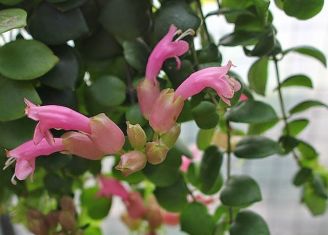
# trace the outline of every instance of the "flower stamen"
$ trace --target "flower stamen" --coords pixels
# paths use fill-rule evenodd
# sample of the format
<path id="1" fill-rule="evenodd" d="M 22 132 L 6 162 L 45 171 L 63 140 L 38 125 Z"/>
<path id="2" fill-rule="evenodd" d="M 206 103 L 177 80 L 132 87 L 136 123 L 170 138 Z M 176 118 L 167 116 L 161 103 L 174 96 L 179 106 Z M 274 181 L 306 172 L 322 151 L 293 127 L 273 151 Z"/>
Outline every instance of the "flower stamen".
<path id="1" fill-rule="evenodd" d="M 182 33 L 179 37 L 174 40 L 177 41 L 178 41 L 190 35 L 191 36 L 195 35 L 195 31 L 192 29 L 190 28 L 188 29 Z M 179 31 L 178 29 L 177 33 Z"/>
<path id="2" fill-rule="evenodd" d="M 10 159 L 9 157 L 5 163 L 5 166 L 3 168 L 4 171 L 6 169 L 16 161 L 16 158 L 14 157 L 10 157 Z"/>

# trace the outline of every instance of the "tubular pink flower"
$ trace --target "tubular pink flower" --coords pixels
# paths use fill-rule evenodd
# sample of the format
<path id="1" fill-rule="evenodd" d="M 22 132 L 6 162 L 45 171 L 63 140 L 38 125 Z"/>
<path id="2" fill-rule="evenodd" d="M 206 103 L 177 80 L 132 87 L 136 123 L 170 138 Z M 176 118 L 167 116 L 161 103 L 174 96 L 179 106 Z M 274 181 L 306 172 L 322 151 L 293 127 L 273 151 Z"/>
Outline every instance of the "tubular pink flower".
<path id="1" fill-rule="evenodd" d="M 171 58 L 175 58 L 177 63 L 178 69 L 182 63 L 178 57 L 186 53 L 189 49 L 189 44 L 186 42 L 179 39 L 191 34 L 194 34 L 193 30 L 188 30 L 179 37 L 174 41 L 173 40 L 174 36 L 182 32 L 173 25 L 171 25 L 168 32 L 157 44 L 150 55 L 148 59 L 146 70 L 146 79 L 148 79 L 154 83 L 157 83 L 156 78 L 162 67 L 165 60 Z"/>
<path id="2" fill-rule="evenodd" d="M 193 161 L 189 158 L 185 156 L 182 156 L 182 162 L 180 166 L 180 171 L 186 173 L 188 171 L 189 167 L 192 162 Z"/>
<path id="3" fill-rule="evenodd" d="M 220 98 L 226 103 L 230 106 L 230 99 L 234 96 L 234 92 L 240 90 L 241 86 L 239 82 L 233 78 L 229 77 L 227 74 L 230 69 L 232 64 L 230 60 L 227 65 L 220 67 L 211 67 L 200 70 L 190 75 L 177 89 L 175 93 L 176 97 L 181 97 L 185 100 L 199 93 L 206 88 L 211 88 L 215 90 Z"/>
<path id="4" fill-rule="evenodd" d="M 53 138 L 53 144 L 49 144 L 46 140 L 41 140 L 37 146 L 32 140 L 28 141 L 17 147 L 7 152 L 7 157 L 9 157 L 5 164 L 4 169 L 5 169 L 16 161 L 15 172 L 12 178 L 12 182 L 16 185 L 15 176 L 20 180 L 24 180 L 30 175 L 34 173 L 35 167 L 35 159 L 40 156 L 44 156 L 49 155 L 53 153 L 62 151 L 64 150 L 64 146 L 61 138 Z"/>
<path id="5" fill-rule="evenodd" d="M 35 129 L 33 140 L 35 144 L 40 143 L 45 137 L 48 143 L 53 143 L 53 138 L 50 129 L 55 128 L 55 129 L 74 130 L 78 130 L 85 133 L 91 133 L 91 130 L 89 118 L 75 111 L 63 106 L 52 105 L 38 106 L 29 101 L 30 100 L 25 99 L 26 106 L 25 112 L 28 117 L 36 121 L 39 121 Z"/>
<path id="6" fill-rule="evenodd" d="M 114 196 L 114 195 L 119 197 L 124 201 L 128 200 L 129 194 L 125 187 L 117 180 L 116 179 L 103 176 L 100 176 L 98 179 L 99 186 L 100 190 L 98 193 L 99 196 L 105 197 L 109 197 Z"/>
<path id="7" fill-rule="evenodd" d="M 126 206 L 129 216 L 134 219 L 138 219 L 144 217 L 147 211 L 142 198 L 139 192 L 130 192 L 128 196 L 127 200 L 123 201 Z"/>

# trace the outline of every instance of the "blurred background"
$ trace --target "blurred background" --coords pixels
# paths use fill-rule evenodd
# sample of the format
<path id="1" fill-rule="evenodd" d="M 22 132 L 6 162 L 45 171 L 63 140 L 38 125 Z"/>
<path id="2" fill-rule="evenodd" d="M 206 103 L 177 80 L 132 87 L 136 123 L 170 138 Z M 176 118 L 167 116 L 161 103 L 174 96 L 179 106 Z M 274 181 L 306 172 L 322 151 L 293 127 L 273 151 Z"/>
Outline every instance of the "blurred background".
<path id="1" fill-rule="evenodd" d="M 292 179 L 297 170 L 295 161 L 290 157 L 271 156 L 262 160 L 251 161 L 233 160 L 232 174 L 244 173 L 251 175 L 260 185 L 264 201 L 257 203 L 251 208 L 261 214 L 269 224 L 272 235 L 328 235 L 328 214 L 314 218 L 306 208 L 300 205 L 300 189 L 292 185 Z M 320 14 L 307 21 L 300 21 L 287 16 L 273 5 L 269 6 L 275 15 L 274 22 L 278 30 L 278 37 L 282 43 L 283 50 L 292 46 L 309 45 L 317 47 L 328 57 L 328 4 L 326 3 Z M 328 102 L 328 71 L 315 60 L 294 54 L 289 54 L 281 64 L 281 75 L 283 79 L 292 74 L 303 73 L 313 78 L 314 90 L 310 90 L 302 88 L 288 88 L 283 91 L 286 101 L 287 109 L 302 100 L 316 98 L 324 102 Z M 328 118 L 327 111 L 322 109 L 312 109 L 305 114 L 313 121 L 301 135 L 301 139 L 311 141 L 320 154 L 321 162 L 328 166 L 328 126 L 327 122 Z M 231 59 L 236 66 L 235 71 L 239 73 L 246 83 L 248 70 L 254 59 L 245 56 L 241 48 L 220 48 L 224 56 L 223 63 Z M 104 235 L 129 234 L 129 232 L 120 221 L 120 215 L 123 208 L 119 199 L 114 199 L 113 207 L 110 214 L 104 222 L 103 227 Z M 228 25 L 223 17 L 212 16 L 207 19 L 208 27 L 216 42 L 224 35 L 233 31 L 233 26 Z M 276 86 L 273 68 L 271 68 L 268 90 L 268 94 L 265 100 L 274 106 L 279 114 L 278 99 L 278 94 L 272 91 Z M 188 123 L 183 125 L 182 137 L 186 143 L 195 143 L 196 134 L 198 129 L 194 123 Z M 205 14 L 216 9 L 218 4 L 214 1 L 205 1 L 203 10 Z M 266 134 L 271 138 L 276 139 L 282 127 L 278 125 Z M 184 234 L 177 228 L 165 228 L 162 234 Z M 17 234 L 29 234 L 20 226 L 16 226 Z"/>

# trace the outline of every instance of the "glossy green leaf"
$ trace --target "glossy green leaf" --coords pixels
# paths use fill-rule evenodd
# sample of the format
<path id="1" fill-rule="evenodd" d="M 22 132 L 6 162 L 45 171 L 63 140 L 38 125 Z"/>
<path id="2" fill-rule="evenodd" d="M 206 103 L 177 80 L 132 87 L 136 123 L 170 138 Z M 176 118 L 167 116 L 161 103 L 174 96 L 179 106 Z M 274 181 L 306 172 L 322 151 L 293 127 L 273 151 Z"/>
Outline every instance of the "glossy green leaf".
<path id="1" fill-rule="evenodd" d="M 41 102 L 40 98 L 31 84 L 27 82 L 23 82 L 15 81 L 3 78 L 0 77 L 0 110 L 1 108 L 0 117 L 0 121 L 9 121 L 17 119 L 22 117 L 26 114 L 24 113 L 25 108 L 24 97 L 38 104 L 42 103 Z"/>
<path id="2" fill-rule="evenodd" d="M 37 78 L 43 75 L 53 68 L 58 61 L 58 59 L 47 46 L 40 42 L 33 40 L 24 40 L 20 39 L 9 43 L 4 46 L 0 48 L 0 74 L 12 79 L 17 80 L 29 80 Z"/>
<path id="3" fill-rule="evenodd" d="M 110 107 L 119 105 L 123 103 L 126 97 L 126 87 L 125 83 L 120 80 L 119 78 L 112 76 L 103 76 L 99 78 L 98 78 L 94 81 L 93 81 L 91 86 L 87 88 L 86 93 L 87 97 L 91 99 L 97 103 L 106 107 Z"/>
<path id="4" fill-rule="evenodd" d="M 293 183 L 295 186 L 299 186 L 304 184 L 309 181 L 312 177 L 312 170 L 308 168 L 301 168 L 295 175 L 293 179 Z"/>
<path id="5" fill-rule="evenodd" d="M 260 136 L 249 136 L 251 137 L 246 137 L 241 140 L 237 145 L 235 150 L 234 153 L 238 158 L 244 158 L 249 159 L 264 158 L 278 153 L 281 151 L 280 147 L 278 143 L 266 137 Z"/>
<path id="6" fill-rule="evenodd" d="M 248 81 L 251 89 L 252 89 L 257 93 L 261 95 L 265 95 L 266 87 L 268 76 L 268 64 L 269 60 L 268 57 L 262 57 L 254 63 L 253 64 L 249 70 L 248 75 Z"/>
<path id="7" fill-rule="evenodd" d="M 274 127 L 279 121 L 279 119 L 274 119 L 274 120 L 267 122 L 260 123 L 256 124 L 253 124 L 249 125 L 248 134 L 251 135 L 259 135 L 264 133 Z"/>
<path id="8" fill-rule="evenodd" d="M 300 141 L 292 136 L 285 135 L 280 137 L 279 142 L 280 143 L 282 148 L 282 152 L 278 154 L 282 154 L 282 155 L 290 153 L 295 148 L 300 144 Z"/>
<path id="9" fill-rule="evenodd" d="M 223 205 L 235 207 L 245 207 L 251 204 L 262 200 L 261 192 L 259 187 L 255 180 L 245 175 L 240 175 L 238 176 L 233 176 L 227 181 L 222 190 L 220 195 L 220 199 Z"/>
<path id="10" fill-rule="evenodd" d="M 215 130 L 216 129 L 210 129 L 204 130 L 206 129 L 201 129 L 198 131 L 197 138 L 197 147 L 201 150 L 205 150 L 211 143 Z"/>
<path id="11" fill-rule="evenodd" d="M 170 80 L 174 89 L 175 89 L 190 75 L 191 75 L 194 70 L 192 62 L 188 60 L 183 59 L 181 62 L 181 67 L 178 69 L 176 65 L 176 61 L 174 60 L 169 60 L 164 64 L 164 68 L 165 72 Z M 184 108 L 184 110 L 186 106 L 185 104 Z M 189 103 L 184 103 L 187 104 Z"/>
<path id="12" fill-rule="evenodd" d="M 281 83 L 281 86 L 282 88 L 287 87 L 298 86 L 302 87 L 306 87 L 313 88 L 312 80 L 307 76 L 302 74 L 296 74 L 298 75 L 294 75 L 287 78 Z"/>
<path id="13" fill-rule="evenodd" d="M 306 160 L 312 160 L 318 157 L 318 153 L 313 146 L 308 143 L 304 141 L 299 140 L 299 145 L 298 143 L 297 149 L 300 153 L 302 158 Z"/>
<path id="14" fill-rule="evenodd" d="M 140 124 L 142 126 L 146 124 L 146 121 L 141 112 L 140 108 L 138 104 L 131 106 L 127 111 L 125 115 L 127 121 L 128 121 L 132 124 Z"/>
<path id="15" fill-rule="evenodd" d="M 147 164 L 143 171 L 146 177 L 153 183 L 157 186 L 163 187 L 171 185 L 177 180 L 178 180 L 180 174 L 179 172 L 179 168 L 181 164 L 181 154 L 174 148 L 168 152 L 168 153 L 166 158 L 164 162 L 158 165 L 155 165 Z"/>
<path id="16" fill-rule="evenodd" d="M 154 192 L 154 194 L 159 204 L 165 209 L 169 211 L 176 212 L 180 212 L 187 204 L 187 194 L 188 192 L 187 187 L 181 176 L 180 176 L 178 180 L 173 184 L 169 186 L 165 187 L 157 187 Z"/>
<path id="17" fill-rule="evenodd" d="M 129 64 L 134 68 L 140 72 L 144 72 L 145 71 L 149 53 L 147 46 L 144 42 L 139 41 L 135 40 L 137 41 L 124 41 L 123 44 L 123 49 L 124 57 Z"/>
<path id="18" fill-rule="evenodd" d="M 83 190 L 82 192 L 81 199 L 82 208 L 86 208 L 88 214 L 91 218 L 96 220 L 100 220 L 107 216 L 111 207 L 111 199 L 107 198 L 99 197 L 96 193 L 100 190 L 96 187 L 91 187 L 93 188 L 88 188 Z"/>
<path id="19" fill-rule="evenodd" d="M 318 174 L 314 174 L 313 176 L 312 183 L 315 194 L 320 197 L 327 200 L 328 198 L 328 194 L 326 186 L 323 177 Z"/>
<path id="20" fill-rule="evenodd" d="M 220 171 L 223 159 L 223 156 L 216 146 L 209 146 L 205 151 L 201 161 L 200 170 L 199 172 L 200 188 L 203 193 L 208 194 L 214 186 L 216 182 L 220 176 Z"/>
<path id="21" fill-rule="evenodd" d="M 327 200 L 322 198 L 315 194 L 314 189 L 312 188 L 310 184 L 306 184 L 303 189 L 302 202 L 305 204 L 312 214 L 312 215 L 316 216 L 321 215 L 325 213 L 327 209 Z"/>
<path id="22" fill-rule="evenodd" d="M 9 9 L 1 10 L 0 13 L 0 33 L 3 33 L 12 29 L 19 28 L 26 26 L 26 21 L 27 13 L 22 9 L 12 8 L 14 9 Z"/>
<path id="23" fill-rule="evenodd" d="M 328 105 L 320 101 L 314 100 L 306 100 L 296 105 L 289 110 L 289 113 L 292 114 L 298 113 L 304 111 L 313 107 L 321 107 L 328 108 Z"/>
<path id="24" fill-rule="evenodd" d="M 226 116 L 229 121 L 236 122 L 253 124 L 264 123 L 275 120 L 278 118 L 273 108 L 269 105 L 263 102 L 250 99 L 244 102 L 243 102 L 236 106 L 232 107 Z"/>
<path id="25" fill-rule="evenodd" d="M 77 39 L 83 35 L 89 32 L 89 30 L 85 20 L 79 8 L 74 9 L 70 11 L 64 12 L 60 11 L 50 4 L 44 3 L 40 3 L 33 12 L 28 21 L 28 25 L 29 31 L 34 38 L 43 42 L 49 45 L 56 45 L 63 44 L 68 41 Z"/>
<path id="26" fill-rule="evenodd" d="M 319 13 L 323 7 L 324 3 L 324 0 L 284 0 L 283 4 L 283 8 L 284 10 L 287 15 L 295 17 L 301 20 L 306 20 L 311 18 Z"/>
<path id="27" fill-rule="evenodd" d="M 308 126 L 309 122 L 309 120 L 305 119 L 295 119 L 297 120 L 293 120 L 288 123 L 288 129 L 285 127 L 283 131 L 284 134 L 287 134 L 291 136 L 296 136 L 300 133 Z"/>
<path id="28" fill-rule="evenodd" d="M 246 210 L 247 211 L 242 211 L 238 213 L 235 221 L 231 227 L 230 230 L 230 235 L 270 235 L 270 232 L 268 226 L 262 217 L 254 212 Z"/>
<path id="29" fill-rule="evenodd" d="M 206 207 L 200 203 L 194 202 L 186 206 L 186 207 L 182 212 L 180 220 L 181 222 L 181 230 L 191 235 L 212 235 L 214 228 L 215 223 L 214 223 L 213 219 L 209 214 Z"/>
<path id="30" fill-rule="evenodd" d="M 133 0 L 112 0 L 106 2 L 105 6 L 102 8 L 100 17 L 99 19 L 103 27 L 109 32 L 116 36 L 125 40 L 131 40 L 143 35 L 149 28 L 150 20 L 150 5 L 147 0 L 141 0 L 137 1 Z"/>
<path id="31" fill-rule="evenodd" d="M 325 66 L 327 66 L 327 63 L 325 55 L 319 50 L 318 49 L 311 46 L 297 46 L 299 47 L 294 47 L 286 50 L 284 53 L 285 54 L 292 52 L 298 53 L 303 55 L 311 57 L 318 60 L 319 61 Z M 306 1 L 308 0 L 304 0 Z"/>
<path id="32" fill-rule="evenodd" d="M 57 47 L 53 49 L 55 54 L 59 59 L 59 63 L 55 65 L 55 67 L 46 74 L 41 77 L 41 82 L 46 85 L 53 88 L 60 89 L 69 89 L 74 90 L 78 79 L 80 75 L 80 62 L 75 50 L 66 45 L 64 46 Z"/>
<path id="33" fill-rule="evenodd" d="M 192 109 L 192 114 L 196 123 L 199 128 L 204 129 L 209 129 L 214 128 L 217 124 L 219 120 L 219 116 L 217 113 L 216 109 L 216 105 L 210 102 L 206 101 L 202 101 L 201 103 Z"/>
<path id="34" fill-rule="evenodd" d="M 224 35 L 221 39 L 220 37 L 219 45 L 226 46 L 240 46 L 238 45 L 244 46 L 253 45 L 257 42 L 258 38 L 262 36 L 261 33 L 255 32 L 235 32 L 230 34 Z"/>

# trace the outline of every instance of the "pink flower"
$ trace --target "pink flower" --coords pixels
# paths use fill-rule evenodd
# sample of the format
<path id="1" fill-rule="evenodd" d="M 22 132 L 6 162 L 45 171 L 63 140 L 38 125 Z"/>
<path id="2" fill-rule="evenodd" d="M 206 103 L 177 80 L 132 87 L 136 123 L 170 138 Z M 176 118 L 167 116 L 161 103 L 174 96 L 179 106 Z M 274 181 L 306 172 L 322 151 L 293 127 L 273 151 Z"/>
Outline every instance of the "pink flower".
<path id="1" fill-rule="evenodd" d="M 189 50 L 189 46 L 187 42 L 180 40 L 182 38 L 190 34 L 194 34 L 194 30 L 188 30 L 181 35 L 177 39 L 173 41 L 174 36 L 182 32 L 173 25 L 171 25 L 168 32 L 157 44 L 150 55 L 148 59 L 146 70 L 146 79 L 148 79 L 154 83 L 157 83 L 156 79 L 158 74 L 162 67 L 165 60 L 171 58 L 175 58 L 177 63 L 178 69 L 182 63 L 178 57 L 184 54 Z"/>
<path id="2" fill-rule="evenodd" d="M 239 100 L 240 102 L 247 101 L 249 99 L 248 96 L 246 96 L 243 92 L 240 96 Z"/>
<path id="3" fill-rule="evenodd" d="M 99 186 L 100 190 L 98 193 L 99 196 L 106 197 L 110 197 L 114 195 L 119 197 L 124 201 L 128 200 L 129 194 L 128 192 L 122 184 L 117 180 L 116 179 L 103 176 L 100 176 L 98 179 Z"/>
<path id="4" fill-rule="evenodd" d="M 12 178 L 12 182 L 15 184 L 16 183 L 15 178 L 16 177 L 20 180 L 24 180 L 30 175 L 34 173 L 35 167 L 35 159 L 40 156 L 44 156 L 49 155 L 53 153 L 62 151 L 64 150 L 64 146 L 61 138 L 53 138 L 53 144 L 49 144 L 46 140 L 41 140 L 37 146 L 32 140 L 28 141 L 17 147 L 7 152 L 7 157 L 10 158 L 6 161 L 4 169 L 5 169 L 16 161 L 15 172 Z"/>
<path id="5" fill-rule="evenodd" d="M 139 192 L 130 192 L 128 196 L 127 200 L 123 201 L 126 206 L 128 213 L 131 218 L 136 219 L 144 217 L 147 211 L 142 198 Z"/>
<path id="6" fill-rule="evenodd" d="M 188 171 L 189 167 L 192 162 L 193 161 L 189 158 L 185 156 L 182 156 L 182 162 L 180 166 L 180 170 L 185 173 Z"/>
<path id="7" fill-rule="evenodd" d="M 185 100 L 199 93 L 206 88 L 211 88 L 215 90 L 220 98 L 226 103 L 230 106 L 230 99 L 234 97 L 234 92 L 240 90 L 241 86 L 239 82 L 233 78 L 229 77 L 227 74 L 232 65 L 233 64 L 229 61 L 227 65 L 222 67 L 211 67 L 200 70 L 190 75 L 177 89 L 175 93 L 176 97 L 181 97 Z"/>
<path id="8" fill-rule="evenodd" d="M 180 222 L 180 215 L 179 213 L 169 212 L 165 210 L 162 210 L 162 215 L 164 223 L 171 226 L 175 226 L 179 224 Z"/>

